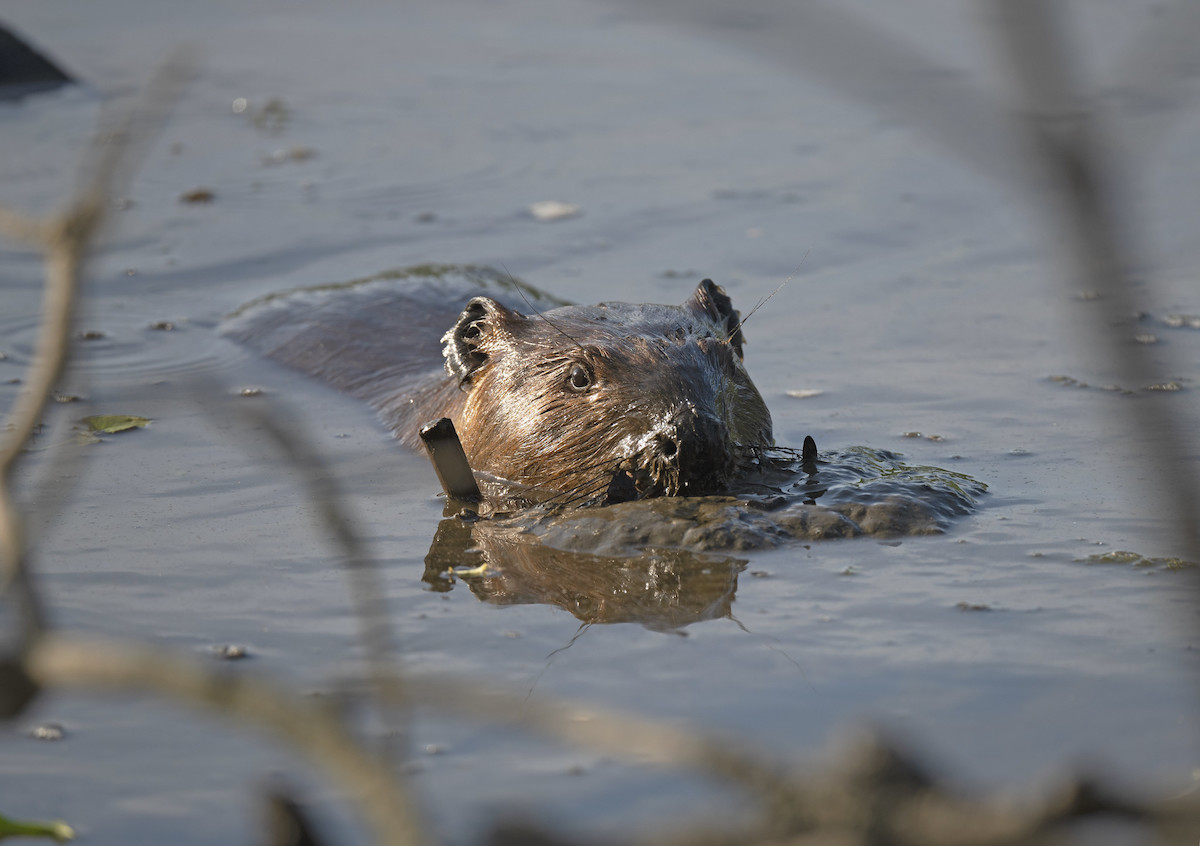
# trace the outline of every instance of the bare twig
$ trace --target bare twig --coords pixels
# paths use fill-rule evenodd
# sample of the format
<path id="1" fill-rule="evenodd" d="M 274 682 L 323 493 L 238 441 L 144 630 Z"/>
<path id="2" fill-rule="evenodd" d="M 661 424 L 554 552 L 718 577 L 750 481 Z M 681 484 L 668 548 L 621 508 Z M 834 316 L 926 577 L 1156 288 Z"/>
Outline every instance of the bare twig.
<path id="1" fill-rule="evenodd" d="M 184 57 L 177 56 L 159 71 L 143 96 L 124 118 L 117 130 L 100 135 L 84 170 L 82 189 L 67 211 L 47 222 L 34 221 L 8 210 L 0 210 L 0 232 L 38 246 L 46 255 L 47 275 L 39 332 L 30 372 L 8 420 L 9 429 L 0 443 L 0 483 L 8 484 L 17 457 L 42 416 L 49 395 L 62 376 L 69 356 L 71 327 L 78 286 L 86 253 L 105 218 L 105 209 L 110 197 L 124 187 L 136 162 L 136 155 L 161 127 L 167 112 L 178 98 L 178 90 L 187 75 Z"/>
<path id="2" fill-rule="evenodd" d="M 1123 205 L 1116 164 L 1107 156 L 1096 116 L 1078 93 L 1068 65 L 1069 53 L 1055 5 L 1036 0 L 992 0 L 996 23 L 995 33 L 1006 53 L 1023 98 L 1021 124 L 1029 143 L 1032 165 L 1039 170 L 1056 203 L 1049 223 L 1063 234 L 1071 267 L 1070 284 L 1100 293 L 1094 304 L 1099 311 L 1092 337 L 1097 350 L 1127 385 L 1144 386 L 1154 381 L 1154 370 L 1146 346 L 1130 342 L 1128 326 L 1138 308 L 1128 272 L 1134 258 L 1128 228 L 1123 226 L 1117 209 Z M 1189 451 L 1173 409 L 1166 404 L 1142 401 L 1120 403 L 1129 417 L 1129 434 L 1144 443 L 1154 465 L 1152 496 L 1163 497 L 1163 511 L 1174 514 L 1171 523 L 1193 560 L 1200 556 L 1200 488 L 1194 466 L 1183 460 Z"/>
<path id="3" fill-rule="evenodd" d="M 332 535 L 348 574 L 350 592 L 371 677 L 380 693 L 386 688 L 395 696 L 400 687 L 386 598 L 386 587 L 377 567 L 354 528 L 343 504 L 345 499 L 340 490 L 336 478 L 323 463 L 318 453 L 296 425 L 286 424 L 268 404 L 256 401 L 252 403 L 231 403 L 230 407 L 248 422 L 262 429 L 282 452 L 290 465 L 300 469 L 309 498 L 326 530 Z"/>
<path id="4" fill-rule="evenodd" d="M 9 210 L 0 210 L 0 232 L 39 247 L 45 254 L 46 276 L 40 325 L 32 364 L 0 438 L 0 590 L 10 589 L 16 598 L 21 618 L 22 643 L 26 644 L 44 627 L 44 611 L 27 569 L 22 524 L 10 486 L 17 459 L 41 419 L 50 394 L 65 372 L 71 348 L 71 333 L 78 288 L 87 251 L 105 218 L 105 207 L 112 192 L 127 179 L 134 163 L 132 154 L 161 124 L 164 113 L 177 99 L 176 92 L 185 75 L 181 58 L 167 63 L 153 81 L 144 99 L 125 118 L 118 133 L 102 138 L 91 167 L 85 170 L 84 186 L 68 210 L 47 222 L 34 221 Z"/>
<path id="5" fill-rule="evenodd" d="M 1172 831 L 1200 824 L 1200 802 L 1196 796 L 1149 804 L 1103 788 L 1086 778 L 1067 779 L 1056 789 L 1039 791 L 1038 797 L 1024 802 L 992 797 L 968 798 L 938 786 L 906 752 L 879 735 L 868 735 L 844 749 L 828 767 L 809 769 L 801 776 L 742 742 L 713 737 L 684 727 L 625 714 L 587 704 L 541 699 L 532 701 L 523 695 L 453 678 L 424 676 L 407 680 L 406 701 L 447 714 L 508 726 L 636 763 L 669 767 L 718 778 L 749 792 L 764 804 L 762 824 L 734 831 L 674 829 L 640 841 L 648 846 L 716 846 L 827 843 L 939 846 L 1012 846 L 1042 843 L 1064 823 L 1104 814 L 1140 821 L 1149 830 Z"/>
<path id="6" fill-rule="evenodd" d="M 204 664 L 169 649 L 142 644 L 50 633 L 39 638 L 28 654 L 26 666 L 32 679 L 44 688 L 151 693 L 193 707 L 203 708 L 274 734 L 332 776 L 356 803 L 374 828 L 379 843 L 401 846 L 417 846 L 428 842 L 419 823 L 420 816 L 407 794 L 403 780 L 380 760 L 362 750 L 331 711 L 303 701 L 264 680 L 231 671 L 226 665 Z"/>
<path id="7" fill-rule="evenodd" d="M 14 241 L 34 245 L 40 245 L 46 241 L 46 228 L 43 222 L 31 219 L 11 210 L 0 207 L 0 234 Z"/>

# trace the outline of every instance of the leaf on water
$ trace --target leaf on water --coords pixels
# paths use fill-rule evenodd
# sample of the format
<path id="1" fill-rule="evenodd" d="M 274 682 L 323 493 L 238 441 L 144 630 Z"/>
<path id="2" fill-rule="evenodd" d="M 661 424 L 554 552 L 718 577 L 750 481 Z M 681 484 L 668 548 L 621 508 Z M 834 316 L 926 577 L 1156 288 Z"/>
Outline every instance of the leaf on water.
<path id="1" fill-rule="evenodd" d="M 91 432 L 109 434 L 113 434 L 147 426 L 150 420 L 143 417 L 127 415 L 96 415 L 83 418 L 82 422 L 86 424 Z"/>
<path id="2" fill-rule="evenodd" d="M 45 822 L 16 820 L 0 815 L 0 840 L 10 837 L 28 837 L 49 838 L 59 842 L 73 840 L 75 836 L 74 830 L 66 823 L 62 821 L 53 821 Z"/>

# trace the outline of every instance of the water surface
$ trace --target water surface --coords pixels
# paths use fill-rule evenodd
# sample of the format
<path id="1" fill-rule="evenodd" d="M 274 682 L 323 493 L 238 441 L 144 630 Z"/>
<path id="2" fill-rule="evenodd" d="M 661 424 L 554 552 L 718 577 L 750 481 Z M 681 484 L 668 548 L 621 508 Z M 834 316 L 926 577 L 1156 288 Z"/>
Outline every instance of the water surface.
<path id="1" fill-rule="evenodd" d="M 1124 403 L 1152 403 L 1178 411 L 1196 443 L 1198 332 L 1167 317 L 1200 312 L 1195 234 L 1196 122 L 1181 124 L 1139 173 L 1138 218 L 1146 237 L 1147 312 L 1138 326 L 1181 391 L 1120 393 L 1083 339 L 1093 304 L 1061 284 L 1024 209 L 912 131 L 713 36 L 631 19 L 603 3 L 409 4 L 217 3 L 199 8 L 120 0 L 87 9 L 11 0 L 5 18 L 89 85 L 0 106 L 0 200 L 33 213 L 60 205 L 102 97 L 124 102 L 174 42 L 198 44 L 204 64 L 133 183 L 89 278 L 83 328 L 104 334 L 79 346 L 78 403 L 55 406 L 55 414 L 130 413 L 152 418 L 151 427 L 91 445 L 72 500 L 42 535 L 37 561 L 56 624 L 139 637 L 204 654 L 220 643 L 246 646 L 245 671 L 282 676 L 306 691 L 325 690 L 357 669 L 360 654 L 343 578 L 291 471 L 240 421 L 186 398 L 215 378 L 231 393 L 252 385 L 283 402 L 329 460 L 380 563 L 405 668 L 476 676 L 539 696 L 585 699 L 731 734 L 786 757 L 812 757 L 855 724 L 883 724 L 900 730 L 944 772 L 975 786 L 1029 787 L 1087 757 L 1142 787 L 1181 792 L 1196 768 L 1194 606 L 1188 573 L 1159 564 L 1089 562 L 1094 554 L 1126 549 L 1151 558 L 1181 555 L 1156 505 L 1145 453 L 1122 433 Z M 712 567 L 689 620 L 653 627 L 625 616 L 587 619 L 562 603 L 499 601 L 502 592 L 457 581 L 450 591 L 424 577 L 443 508 L 427 461 L 395 447 L 366 407 L 247 354 L 214 331 L 222 316 L 256 296 L 428 262 L 494 265 L 570 300 L 682 301 L 705 275 L 723 285 L 743 312 L 792 278 L 746 325 L 748 367 L 773 412 L 778 442 L 798 447 L 806 434 L 832 451 L 863 445 L 986 482 L 983 506 L 933 536 L 792 543 L 730 555 Z M 4 812 L 69 819 L 95 843 L 246 841 L 254 816 L 250 791 L 264 773 L 298 768 L 271 744 L 156 703 L 50 696 L 0 740 Z M 746 813 L 742 798 L 694 780 L 649 772 L 473 724 L 425 716 L 414 727 L 420 788 L 438 828 L 463 843 L 496 812 L 527 811 L 584 831 L 622 831 L 660 816 Z M 37 256 L 7 243 L 0 248 L 0 405 L 10 406 L 31 352 L 41 277 Z M 1142 18 L 1100 14 L 1084 31 L 1090 47 L 1119 44 Z M 547 198 L 580 205 L 579 217 L 542 224 L 526 208 Z M 60 743 L 32 741 L 25 731 L 46 720 L 66 728 Z M 326 826 L 350 827 L 339 804 L 320 803 Z M 665 557 L 653 571 L 666 583 L 680 573 Z M 180 202 L 198 188 L 212 191 L 211 203 Z M 41 440 L 26 467 L 34 475 L 45 459 Z M 984 58 L 953 54 L 954 61 L 980 71 Z M 333 798 L 318 782 L 303 781 L 312 797 Z"/>

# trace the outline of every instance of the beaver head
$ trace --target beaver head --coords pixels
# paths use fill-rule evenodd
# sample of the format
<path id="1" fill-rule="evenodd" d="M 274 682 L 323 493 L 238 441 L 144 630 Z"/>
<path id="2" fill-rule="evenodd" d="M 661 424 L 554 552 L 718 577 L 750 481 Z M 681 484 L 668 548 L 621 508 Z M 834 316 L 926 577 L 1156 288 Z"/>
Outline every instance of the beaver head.
<path id="1" fill-rule="evenodd" d="M 722 491 L 757 449 L 772 445 L 772 418 L 744 366 L 739 315 L 722 289 L 706 278 L 682 306 L 611 303 L 582 307 L 569 306 L 527 316 L 486 297 L 473 297 L 443 339 L 446 370 L 467 395 L 456 422 L 472 467 L 523 485 L 589 497 L 624 489 L 617 498 L 703 494 Z"/>

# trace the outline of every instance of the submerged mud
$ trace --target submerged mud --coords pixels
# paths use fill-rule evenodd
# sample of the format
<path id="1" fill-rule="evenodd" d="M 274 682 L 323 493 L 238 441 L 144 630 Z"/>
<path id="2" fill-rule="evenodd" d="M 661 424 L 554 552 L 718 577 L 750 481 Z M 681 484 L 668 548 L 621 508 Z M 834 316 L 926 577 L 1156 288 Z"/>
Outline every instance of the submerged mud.
<path id="1" fill-rule="evenodd" d="M 906 465 L 899 454 L 862 446 L 826 453 L 807 471 L 799 460 L 764 459 L 760 473 L 743 480 L 731 495 L 643 500 L 590 509 L 561 512 L 539 520 L 529 531 L 548 545 L 563 549 L 613 555 L 629 554 L 648 547 L 677 547 L 699 552 L 726 552 L 764 549 L 792 541 L 868 536 L 889 537 L 932 534 L 944 531 L 953 518 L 970 512 L 987 487 L 969 476 L 930 466 Z"/>
<path id="2" fill-rule="evenodd" d="M 764 460 L 761 471 L 730 495 L 644 499 L 604 506 L 567 509 L 532 508 L 482 519 L 471 509 L 442 521 L 428 555 L 423 579 L 436 590 L 449 590 L 461 579 L 480 600 L 499 605 L 538 603 L 562 607 L 586 623 L 638 622 L 652 629 L 677 629 L 696 622 L 730 616 L 739 574 L 748 563 L 737 554 L 797 542 L 865 536 L 887 538 L 943 532 L 954 518 L 972 512 L 987 486 L 969 476 L 935 467 L 904 464 L 900 454 L 861 446 L 826 453 L 806 467 L 799 458 Z"/>

